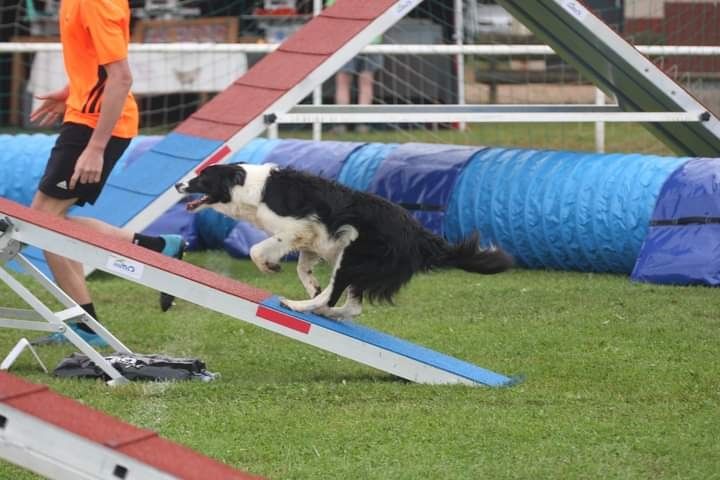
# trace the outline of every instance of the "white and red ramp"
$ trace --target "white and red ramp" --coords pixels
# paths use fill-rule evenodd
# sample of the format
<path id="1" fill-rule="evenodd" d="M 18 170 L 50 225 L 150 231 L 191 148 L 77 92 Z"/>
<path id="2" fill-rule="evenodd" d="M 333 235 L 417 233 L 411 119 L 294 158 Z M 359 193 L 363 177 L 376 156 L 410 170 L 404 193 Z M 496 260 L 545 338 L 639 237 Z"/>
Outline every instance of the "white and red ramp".
<path id="1" fill-rule="evenodd" d="M 34 312 L 0 308 L 0 326 L 11 328 L 52 330 L 61 332 L 108 373 L 114 383 L 122 383 L 127 380 L 69 328 L 65 328 L 65 320 L 74 319 L 88 322 L 116 350 L 131 353 L 129 349 L 99 324 L 85 314 L 82 309 L 24 260 L 19 250 L 20 244 L 28 244 L 149 287 L 166 292 L 199 305 L 417 383 L 483 385 L 495 387 L 511 385 L 514 379 L 351 322 L 337 322 L 313 314 L 302 314 L 285 309 L 271 293 L 129 243 L 103 236 L 74 222 L 31 210 L 11 201 L 0 199 L 0 260 L 17 260 L 66 306 L 62 312 L 52 312 L 1 267 L 0 278 L 33 307 Z"/>
<path id="2" fill-rule="evenodd" d="M 193 480 L 225 479 L 230 480 L 248 480 L 261 478 L 237 470 L 160 437 L 153 431 L 138 428 L 51 391 L 47 386 L 30 383 L 6 372 L 0 372 L 0 457 L 53 480 L 170 480 L 174 479 Z"/>

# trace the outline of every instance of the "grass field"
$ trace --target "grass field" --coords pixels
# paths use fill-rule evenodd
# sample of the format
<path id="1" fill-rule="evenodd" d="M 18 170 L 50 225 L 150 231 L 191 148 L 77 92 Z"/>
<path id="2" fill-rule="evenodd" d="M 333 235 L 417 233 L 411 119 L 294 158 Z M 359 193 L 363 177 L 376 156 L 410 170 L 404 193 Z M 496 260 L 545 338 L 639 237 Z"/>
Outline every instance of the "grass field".
<path id="1" fill-rule="evenodd" d="M 400 143 L 409 142 L 440 143 L 458 145 L 544 149 L 558 149 L 576 151 L 595 151 L 594 123 L 518 124 L 486 124 L 468 124 L 465 132 L 453 128 L 427 129 L 419 128 L 399 129 L 380 127 L 375 128 L 368 134 L 359 135 L 350 130 L 346 133 L 340 135 L 327 131 L 323 133 L 323 140 L 336 140 L 358 142 Z M 607 123 L 606 128 L 606 151 L 610 153 L 639 153 L 663 155 L 674 155 L 670 150 L 639 124 L 615 123 Z M 282 126 L 280 138 L 312 139 L 312 131 L 308 128 L 300 128 L 293 126 Z M 11 127 L 0 127 L 0 134 L 40 133 L 53 134 L 58 130 L 24 130 Z M 168 133 L 168 128 L 146 128 L 141 131 L 141 135 L 164 135 Z"/>
<path id="2" fill-rule="evenodd" d="M 595 151 L 595 126 L 591 123 L 541 124 L 484 124 L 468 124 L 465 131 L 450 128 L 444 129 L 376 129 L 365 135 L 360 136 L 350 131 L 342 135 L 326 132 L 323 136 L 324 140 L 364 141 L 385 143 L 408 142 L 445 143 L 444 144 L 541 149 L 558 149 L 576 151 Z M 674 155 L 670 150 L 639 124 L 609 123 L 606 127 L 606 152 L 655 154 L 662 155 Z M 311 132 L 307 129 L 294 129 L 289 126 L 281 130 L 281 138 L 311 138 Z"/>
<path id="3" fill-rule="evenodd" d="M 522 384 L 506 389 L 414 385 L 180 300 L 168 314 L 159 312 L 156 292 L 104 274 L 94 274 L 90 283 L 102 321 L 135 352 L 197 356 L 222 377 L 213 383 L 137 383 L 114 390 L 99 382 L 59 380 L 43 374 L 27 355 L 21 358 L 13 372 L 32 381 L 46 383 L 59 392 L 242 469 L 274 479 L 720 479 L 720 386 L 718 289 L 696 287 L 670 287 L 630 283 L 627 276 L 518 270 L 487 278 L 456 271 L 417 276 L 398 298 L 396 306 L 369 306 L 360 322 L 505 374 L 526 376 Z M 188 254 L 188 261 L 290 297 L 302 293 L 291 264 L 279 275 L 263 276 L 247 261 L 234 260 L 219 251 Z M 73 350 L 65 347 L 43 347 L 40 354 L 51 367 Z M 0 464 L 1 479 L 23 480 L 36 477 L 7 464 Z M 0 331 L 0 352 L 8 351 L 18 337 L 33 332 Z M 9 290 L 1 289 L 0 305 L 21 306 Z"/>

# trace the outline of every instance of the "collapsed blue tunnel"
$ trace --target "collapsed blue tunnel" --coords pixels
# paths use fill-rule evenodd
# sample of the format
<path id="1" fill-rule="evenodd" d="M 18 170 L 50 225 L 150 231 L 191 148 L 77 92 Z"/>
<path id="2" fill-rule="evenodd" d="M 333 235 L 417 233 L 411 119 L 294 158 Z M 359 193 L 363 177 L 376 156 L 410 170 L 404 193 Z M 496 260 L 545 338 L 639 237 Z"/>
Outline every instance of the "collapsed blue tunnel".
<path id="1" fill-rule="evenodd" d="M 348 186 L 380 195 L 405 207 L 428 228 L 454 241 L 478 229 L 485 243 L 501 246 L 510 252 L 522 267 L 568 270 L 631 273 L 647 235 L 658 198 L 665 182 L 691 159 L 634 154 L 605 154 L 427 144 L 392 144 L 255 139 L 229 161 L 260 163 L 269 162 L 304 170 L 336 180 Z M 179 204 L 148 227 L 147 232 L 181 232 L 194 248 L 224 248 L 233 255 L 242 256 L 265 234 L 250 226 L 207 210 L 191 216 Z M 26 204 L 30 201 L 55 137 L 44 135 L 1 135 L 0 140 L 0 195 Z M 161 137 L 137 137 L 110 177 L 116 188 L 102 194 L 118 195 L 113 204 L 121 204 L 127 166 L 143 160 L 142 153 L 159 141 Z"/>

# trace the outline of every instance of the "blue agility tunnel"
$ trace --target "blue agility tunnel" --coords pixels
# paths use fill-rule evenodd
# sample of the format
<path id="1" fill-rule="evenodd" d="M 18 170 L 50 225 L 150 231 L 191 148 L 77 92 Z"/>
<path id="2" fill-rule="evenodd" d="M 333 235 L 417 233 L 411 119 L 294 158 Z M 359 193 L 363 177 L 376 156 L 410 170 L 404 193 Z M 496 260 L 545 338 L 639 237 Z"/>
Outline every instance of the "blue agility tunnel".
<path id="1" fill-rule="evenodd" d="M 693 159 L 675 171 L 665 183 L 661 191 L 652 215 L 650 230 L 642 246 L 631 277 L 638 281 L 668 284 L 695 284 L 720 286 L 720 159 Z"/>
<path id="2" fill-rule="evenodd" d="M 501 246 L 514 255 L 519 264 L 526 267 L 584 271 L 630 273 L 648 229 L 652 210 L 663 183 L 686 159 L 633 154 L 600 154 L 534 150 L 489 148 L 479 152 L 468 165 L 455 188 L 447 214 L 446 229 L 448 238 L 456 240 L 476 229 L 490 242 Z"/>
<path id="3" fill-rule="evenodd" d="M 719 159 L 696 159 L 634 154 L 608 154 L 427 144 L 392 144 L 255 139 L 229 160 L 257 164 L 270 162 L 319 174 L 353 188 L 378 194 L 405 207 L 429 229 L 454 241 L 477 230 L 485 243 L 503 246 L 523 267 L 632 274 L 634 280 L 667 283 L 719 284 L 720 203 L 718 189 L 720 166 Z M 180 232 L 190 241 L 193 248 L 223 248 L 236 257 L 247 255 L 250 246 L 266 235 L 253 227 L 207 210 L 191 216 L 178 204 L 148 228 L 147 233 Z M 44 135 L 0 136 L 0 195 L 26 204 L 33 193 L 55 137 Z M 110 204 L 124 203 L 123 191 L 146 158 L 142 153 L 160 140 L 157 136 L 136 138 L 111 178 Z M 108 212 L 106 219 L 113 223 L 116 213 Z M 161 179 L 167 185 L 172 179 Z"/>

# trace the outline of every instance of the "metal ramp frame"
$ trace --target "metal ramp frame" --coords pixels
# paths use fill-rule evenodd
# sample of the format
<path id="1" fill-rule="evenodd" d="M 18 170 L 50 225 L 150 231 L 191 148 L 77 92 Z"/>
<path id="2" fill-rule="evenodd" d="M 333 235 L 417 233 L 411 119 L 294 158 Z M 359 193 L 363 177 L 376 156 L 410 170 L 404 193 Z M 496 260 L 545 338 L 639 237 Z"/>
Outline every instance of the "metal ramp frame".
<path id="1" fill-rule="evenodd" d="M 22 259 L 18 245 L 28 244 L 83 263 L 89 266 L 175 296 L 271 331 L 417 383 L 481 385 L 499 387 L 517 383 L 514 379 L 351 322 L 336 322 L 317 315 L 293 312 L 280 306 L 278 298 L 267 292 L 136 245 L 100 235 L 93 230 L 71 221 L 31 210 L 11 201 L 0 199 L 0 218 L 5 226 L 0 235 L 0 259 L 6 261 L 13 258 Z M 27 303 L 58 332 L 63 318 L 81 314 L 70 304 L 70 314 L 49 315 L 46 307 L 31 300 Z M 122 344 L 96 322 L 86 315 L 79 319 L 88 322 L 113 347 L 128 350 Z M 65 336 L 95 360 L 100 356 L 69 329 L 63 329 Z M 0 323 L 0 327 L 31 328 L 30 322 L 15 319 Z M 14 278 L 3 275 L 1 279 L 22 296 L 24 288 Z M 127 380 L 117 374 L 116 383 Z"/>
<path id="2" fill-rule="evenodd" d="M 684 89 L 583 5 L 579 0 L 498 0 L 498 2 L 540 38 L 553 48 L 557 54 L 576 68 L 605 92 L 614 94 L 623 110 L 629 112 L 684 112 L 698 116 L 702 121 L 668 123 L 657 121 L 643 124 L 680 156 L 720 157 L 720 120 Z"/>
<path id="3" fill-rule="evenodd" d="M 33 309 L 24 309 L 0 307 L 0 328 L 8 328 L 61 333 L 71 343 L 87 356 L 110 377 L 108 384 L 114 386 L 129 382 L 118 370 L 72 329 L 67 327 L 66 322 L 71 321 L 82 322 L 88 325 L 117 352 L 131 354 L 130 350 L 102 325 L 89 315 L 85 310 L 66 294 L 27 259 L 20 252 L 22 244 L 12 236 L 14 225 L 0 215 L 0 264 L 13 260 L 45 290 L 66 308 L 59 311 L 54 311 L 44 303 L 5 269 L 0 265 L 0 279 Z M 9 355 L 6 361 L 13 362 Z"/>

